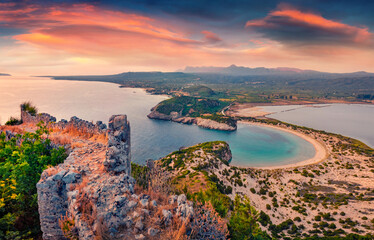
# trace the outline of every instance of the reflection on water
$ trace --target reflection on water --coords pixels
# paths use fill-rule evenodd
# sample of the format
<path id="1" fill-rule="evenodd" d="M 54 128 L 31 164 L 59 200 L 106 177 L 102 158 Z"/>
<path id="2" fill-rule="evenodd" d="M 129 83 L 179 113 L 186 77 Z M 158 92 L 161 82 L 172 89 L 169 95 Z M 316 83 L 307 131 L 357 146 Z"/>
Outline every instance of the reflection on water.
<path id="1" fill-rule="evenodd" d="M 157 159 L 164 156 L 173 151 L 177 150 L 182 146 L 188 146 L 202 142 L 218 140 L 227 141 L 230 145 L 233 155 L 232 163 L 245 166 L 266 166 L 293 163 L 311 158 L 315 152 L 313 146 L 303 139 L 288 133 L 268 128 L 239 124 L 237 132 L 227 132 L 203 129 L 196 126 L 186 125 L 165 121 L 150 120 L 146 116 L 151 108 L 167 97 L 147 94 L 143 89 L 119 88 L 116 84 L 96 82 L 63 81 L 35 78 L 0 78 L 0 120 L 3 124 L 9 117 L 19 115 L 19 104 L 24 101 L 30 100 L 38 107 L 41 112 L 47 112 L 53 115 L 58 119 L 68 119 L 72 116 L 76 116 L 86 120 L 93 121 L 101 120 L 106 123 L 112 114 L 127 114 L 131 125 L 132 159 L 136 162 L 143 163 L 148 159 Z"/>

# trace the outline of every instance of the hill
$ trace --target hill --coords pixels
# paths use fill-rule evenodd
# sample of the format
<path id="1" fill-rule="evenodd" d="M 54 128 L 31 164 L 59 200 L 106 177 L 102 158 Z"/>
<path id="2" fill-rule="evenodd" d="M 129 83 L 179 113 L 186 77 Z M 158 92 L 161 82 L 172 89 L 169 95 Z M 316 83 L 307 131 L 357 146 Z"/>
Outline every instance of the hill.
<path id="1" fill-rule="evenodd" d="M 181 92 L 186 92 L 192 96 L 222 98 L 232 101 L 247 102 L 266 102 L 273 101 L 284 96 L 288 96 L 292 95 L 293 99 L 303 99 L 310 100 L 315 98 L 330 99 L 343 99 L 351 101 L 361 101 L 365 95 L 374 95 L 374 74 L 365 72 L 345 73 L 328 73 L 309 70 L 303 70 L 291 68 L 248 68 L 233 65 L 227 68 L 209 67 L 187 67 L 184 72 L 130 72 L 112 75 L 63 76 L 50 76 L 54 79 L 59 80 L 69 80 L 92 81 L 110 82 L 119 84 L 123 87 L 128 87 L 145 88 L 149 92 L 153 94 L 166 94 L 174 96 Z"/>

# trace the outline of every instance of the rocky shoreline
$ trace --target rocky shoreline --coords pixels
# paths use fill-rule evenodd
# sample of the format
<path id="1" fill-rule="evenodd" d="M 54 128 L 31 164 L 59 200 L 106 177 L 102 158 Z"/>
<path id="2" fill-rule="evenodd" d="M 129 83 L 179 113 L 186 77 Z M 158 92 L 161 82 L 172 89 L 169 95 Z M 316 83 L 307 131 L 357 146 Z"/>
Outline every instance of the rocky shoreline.
<path id="1" fill-rule="evenodd" d="M 223 123 L 212 120 L 199 117 L 186 117 L 182 116 L 177 112 L 172 112 L 168 115 L 161 113 L 157 111 L 153 108 L 151 113 L 147 115 L 148 118 L 153 119 L 171 121 L 186 124 L 195 124 L 200 127 L 210 129 L 226 131 L 233 131 L 237 130 L 237 126 L 236 124 L 233 126 L 226 123 Z"/>

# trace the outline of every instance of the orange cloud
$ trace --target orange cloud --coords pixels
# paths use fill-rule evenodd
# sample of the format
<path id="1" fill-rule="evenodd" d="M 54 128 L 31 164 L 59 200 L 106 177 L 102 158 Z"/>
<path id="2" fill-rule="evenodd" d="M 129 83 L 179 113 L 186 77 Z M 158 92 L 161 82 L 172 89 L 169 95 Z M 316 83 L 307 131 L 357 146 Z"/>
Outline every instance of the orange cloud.
<path id="1" fill-rule="evenodd" d="M 372 43 L 373 34 L 369 32 L 368 28 L 364 27 L 357 27 L 327 19 L 315 13 L 305 12 L 295 9 L 288 5 L 281 5 L 276 10 L 269 13 L 265 18 L 261 19 L 247 21 L 246 26 L 247 28 L 251 28 L 262 33 L 266 36 L 278 40 L 291 40 L 295 39 L 301 42 L 311 43 L 314 41 L 317 43 L 333 41 L 360 44 L 365 44 Z"/>
<path id="2" fill-rule="evenodd" d="M 323 66 L 328 66 L 330 71 L 343 69 L 344 72 L 348 66 L 361 71 L 360 66 L 374 67 L 373 62 L 368 57 L 373 51 L 353 49 L 357 60 L 362 52 L 363 59 L 359 66 L 351 64 L 349 60 L 335 68 L 330 65 L 336 62 L 333 57 L 341 57 L 348 50 L 344 49 L 334 51 L 331 57 L 321 56 L 329 53 L 326 49 L 319 46 L 313 47 L 313 51 L 303 48 L 290 47 L 277 40 L 289 37 L 283 33 L 286 28 L 312 32 L 311 40 L 321 33 L 325 38 L 337 40 L 338 36 L 346 42 L 363 43 L 371 36 L 367 29 L 351 26 L 326 19 L 316 14 L 302 12 L 291 8 L 277 9 L 263 19 L 248 22 L 246 26 L 259 31 L 265 29 L 265 38 L 259 38 L 250 34 L 251 40 L 228 36 L 224 40 L 210 29 L 202 29 L 198 26 L 191 30 L 191 26 L 180 24 L 173 26 L 173 22 L 132 13 L 103 9 L 90 4 L 58 5 L 51 5 L 42 7 L 35 4 L 30 4 L 20 8 L 14 4 L 0 5 L 0 25 L 20 29 L 24 32 L 13 36 L 13 44 L 0 46 L 0 66 L 9 70 L 28 72 L 32 74 L 109 74 L 115 72 L 157 70 L 168 71 L 182 68 L 187 65 L 208 65 L 225 66 L 233 64 L 257 67 L 263 66 L 270 67 L 282 66 L 304 68 L 314 68 L 322 70 Z M 275 20 L 283 19 L 283 23 Z M 319 64 L 319 68 L 314 67 Z"/>

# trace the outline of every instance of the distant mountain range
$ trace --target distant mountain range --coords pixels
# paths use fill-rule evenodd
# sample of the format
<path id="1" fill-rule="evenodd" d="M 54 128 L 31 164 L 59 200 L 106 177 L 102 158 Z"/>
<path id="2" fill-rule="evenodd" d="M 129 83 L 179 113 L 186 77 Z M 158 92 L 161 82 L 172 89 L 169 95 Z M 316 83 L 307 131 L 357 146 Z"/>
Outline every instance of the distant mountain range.
<path id="1" fill-rule="evenodd" d="M 2 73 L 0 73 L 0 76 L 12 76 L 10 74 Z"/>
<path id="2" fill-rule="evenodd" d="M 358 72 L 348 73 L 334 73 L 322 72 L 311 70 L 306 70 L 295 68 L 282 67 L 274 68 L 268 68 L 262 67 L 254 68 L 232 65 L 228 67 L 192 67 L 188 66 L 180 72 L 189 73 L 196 73 L 217 74 L 221 74 L 235 76 L 253 76 L 258 75 L 256 76 L 271 75 L 299 75 L 301 74 L 305 76 L 332 76 L 330 75 L 341 76 L 361 77 L 366 76 L 374 76 L 374 73 L 370 73 L 362 71 Z"/>

